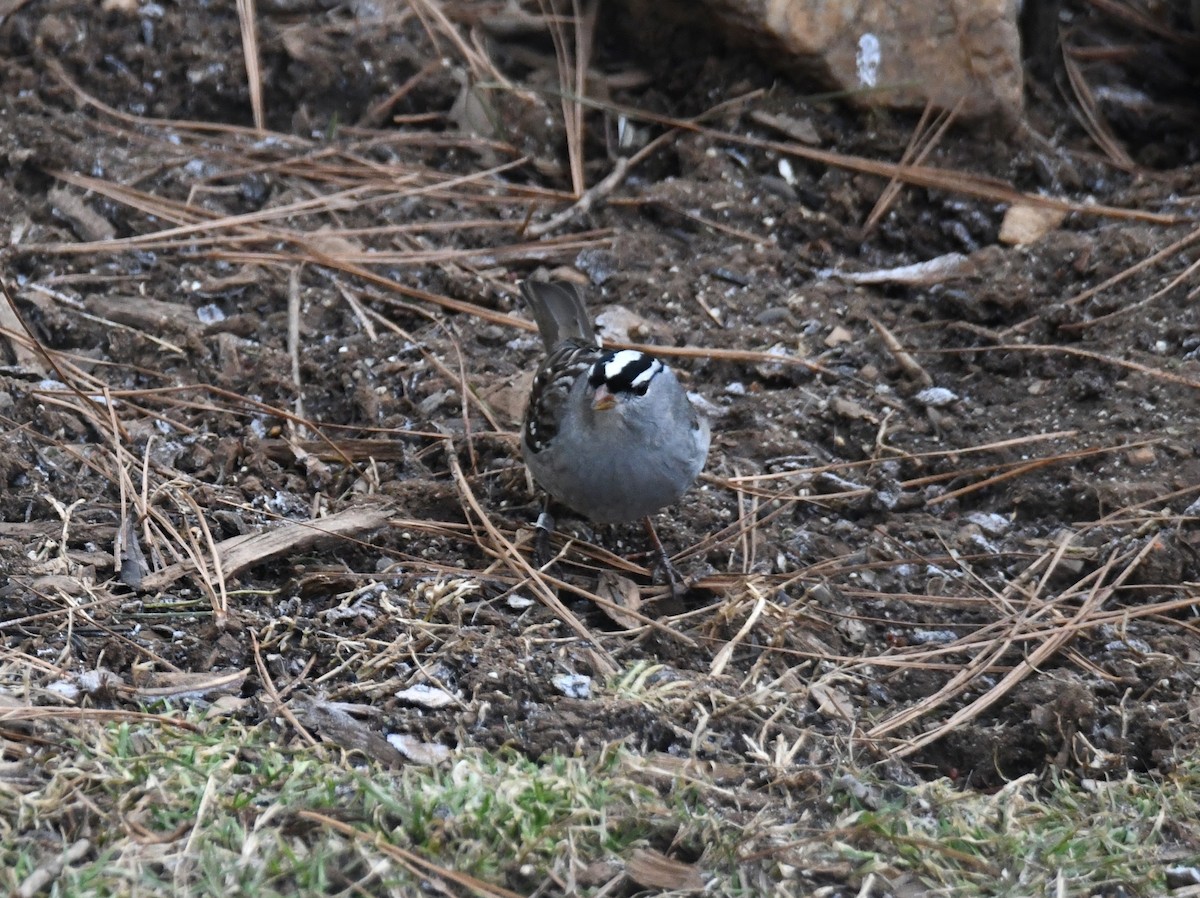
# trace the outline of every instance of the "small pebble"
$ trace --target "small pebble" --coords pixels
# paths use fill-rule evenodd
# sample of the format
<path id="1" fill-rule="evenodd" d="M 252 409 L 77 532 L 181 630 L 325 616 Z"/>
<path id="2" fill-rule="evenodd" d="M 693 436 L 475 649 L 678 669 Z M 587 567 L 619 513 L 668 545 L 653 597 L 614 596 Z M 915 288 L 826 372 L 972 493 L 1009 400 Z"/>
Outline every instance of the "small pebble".
<path id="1" fill-rule="evenodd" d="M 839 325 L 832 329 L 824 341 L 826 347 L 831 348 L 853 341 L 853 334 L 847 329 Z"/>
<path id="2" fill-rule="evenodd" d="M 966 520 L 980 528 L 982 532 L 991 537 L 1000 537 L 1008 533 L 1012 526 L 1011 522 L 1007 517 L 994 513 L 972 512 L 966 516 Z"/>
<path id="3" fill-rule="evenodd" d="M 921 391 L 915 395 L 915 399 L 922 404 L 928 407 L 936 408 L 945 406 L 957 401 L 959 397 L 952 391 L 946 388 L 940 387 L 931 387 Z"/>
<path id="4" fill-rule="evenodd" d="M 577 699 L 589 699 L 591 695 L 591 678 L 583 675 L 575 674 L 560 674 L 553 677 L 552 681 L 556 688 L 566 696 Z"/>

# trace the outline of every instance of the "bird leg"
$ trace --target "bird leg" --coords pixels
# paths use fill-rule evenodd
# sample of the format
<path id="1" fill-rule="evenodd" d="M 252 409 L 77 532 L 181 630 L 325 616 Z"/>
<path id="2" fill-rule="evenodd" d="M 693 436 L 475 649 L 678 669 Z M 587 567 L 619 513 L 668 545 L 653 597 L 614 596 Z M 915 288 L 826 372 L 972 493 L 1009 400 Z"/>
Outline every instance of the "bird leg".
<path id="1" fill-rule="evenodd" d="M 540 568 L 544 568 L 553 558 L 550 543 L 550 538 L 555 529 L 555 521 L 548 509 L 550 504 L 547 502 L 538 516 L 535 526 L 536 530 L 534 545 L 534 556 L 535 564 Z"/>
<path id="2" fill-rule="evenodd" d="M 657 534 L 650 517 L 646 516 L 643 520 L 643 526 L 650 540 L 655 558 L 653 569 L 663 575 L 667 582 L 671 591 L 672 599 L 679 599 L 679 588 L 682 582 L 682 578 L 672 562 Z"/>

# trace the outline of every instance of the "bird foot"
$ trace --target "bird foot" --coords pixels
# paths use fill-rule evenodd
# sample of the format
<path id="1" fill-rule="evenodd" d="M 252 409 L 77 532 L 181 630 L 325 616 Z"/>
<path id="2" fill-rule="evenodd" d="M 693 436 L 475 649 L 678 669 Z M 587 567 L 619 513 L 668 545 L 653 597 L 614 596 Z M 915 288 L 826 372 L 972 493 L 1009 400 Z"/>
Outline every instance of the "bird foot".
<path id="1" fill-rule="evenodd" d="M 662 579 L 668 585 L 673 600 L 678 600 L 687 587 L 687 583 L 669 557 L 653 526 L 651 519 L 648 517 L 643 520 L 644 527 L 651 542 L 654 559 L 652 567 L 652 575 L 656 580 L 660 574 Z"/>
<path id="2" fill-rule="evenodd" d="M 534 558 L 536 566 L 543 569 L 552 561 L 554 556 L 551 550 L 550 538 L 555 529 L 555 521 L 548 511 L 544 510 L 539 514 L 535 525 Z"/>

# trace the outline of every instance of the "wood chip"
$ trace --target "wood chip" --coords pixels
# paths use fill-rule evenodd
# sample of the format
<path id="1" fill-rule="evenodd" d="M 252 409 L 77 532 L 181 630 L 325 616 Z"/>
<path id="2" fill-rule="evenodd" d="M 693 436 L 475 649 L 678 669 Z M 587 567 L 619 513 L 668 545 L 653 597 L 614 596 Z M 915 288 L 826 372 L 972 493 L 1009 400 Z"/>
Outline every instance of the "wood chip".
<path id="1" fill-rule="evenodd" d="M 352 509 L 317 520 L 293 523 L 264 533 L 232 537 L 216 545 L 224 577 L 231 578 L 252 565 L 283 555 L 297 553 L 319 544 L 346 538 L 385 526 L 388 520 L 390 507 L 383 506 L 369 509 Z M 143 589 L 151 591 L 162 589 L 195 571 L 195 566 L 190 562 L 173 564 L 144 578 Z"/>
<path id="2" fill-rule="evenodd" d="M 1126 460 L 1131 466 L 1138 467 L 1148 467 L 1153 465 L 1157 460 L 1156 452 L 1152 446 L 1142 446 L 1129 450 L 1126 454 Z"/>
<path id="3" fill-rule="evenodd" d="M 847 693 L 839 687 L 817 681 L 809 686 L 809 694 L 820 713 L 830 717 L 839 718 L 850 721 L 855 720 L 854 707 Z"/>
<path id="4" fill-rule="evenodd" d="M 644 887 L 675 891 L 680 890 L 703 890 L 704 880 L 700 870 L 693 865 L 672 859 L 652 849 L 635 849 L 626 860 L 625 873 L 635 882 Z"/>
<path id="5" fill-rule="evenodd" d="M 48 192 L 47 199 L 54 211 L 68 221 L 79 238 L 84 241 L 106 241 L 116 238 L 116 230 L 112 224 L 74 193 L 64 187 L 55 187 Z"/>
<path id="6" fill-rule="evenodd" d="M 1035 242 L 1061 225 L 1067 214 L 1064 210 L 1021 204 L 1017 203 L 1009 207 L 1004 216 L 1001 226 L 999 237 L 1000 242 L 1010 245 L 1025 245 Z"/>

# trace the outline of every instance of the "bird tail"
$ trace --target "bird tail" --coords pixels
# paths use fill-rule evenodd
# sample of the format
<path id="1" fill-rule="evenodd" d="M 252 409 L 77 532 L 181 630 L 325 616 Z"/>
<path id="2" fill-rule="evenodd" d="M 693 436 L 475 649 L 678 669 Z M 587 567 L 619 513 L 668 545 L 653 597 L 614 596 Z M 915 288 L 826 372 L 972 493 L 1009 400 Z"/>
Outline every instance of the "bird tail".
<path id="1" fill-rule="evenodd" d="M 535 319 L 541 337 L 548 352 L 564 340 L 575 340 L 588 345 L 599 345 L 592 322 L 587 312 L 581 289 L 573 283 L 562 281 L 529 281 L 522 283 L 522 291 Z"/>

